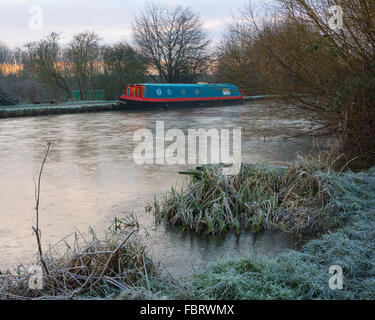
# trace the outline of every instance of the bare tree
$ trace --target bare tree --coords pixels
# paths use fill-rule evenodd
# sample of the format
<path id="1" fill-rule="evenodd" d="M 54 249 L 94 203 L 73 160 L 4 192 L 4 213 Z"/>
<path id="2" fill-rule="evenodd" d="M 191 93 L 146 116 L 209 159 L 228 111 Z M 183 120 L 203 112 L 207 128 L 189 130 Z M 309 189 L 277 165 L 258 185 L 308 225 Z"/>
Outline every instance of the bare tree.
<path id="1" fill-rule="evenodd" d="M 268 60 L 263 49 L 262 53 L 252 26 L 252 25 L 243 23 L 237 21 L 227 25 L 227 29 L 223 36 L 223 38 L 217 49 L 216 81 L 221 82 L 229 82 L 235 84 L 244 89 L 245 94 L 255 95 L 264 93 L 264 86 L 260 83 L 258 63 L 259 60 Z"/>
<path id="2" fill-rule="evenodd" d="M 100 57 L 100 37 L 94 32 L 86 31 L 75 35 L 69 45 L 68 56 L 71 63 L 72 71 L 78 86 L 82 100 L 88 99 L 88 93 L 90 86 L 94 91 L 96 88 L 95 76 L 99 72 L 101 64 Z"/>
<path id="3" fill-rule="evenodd" d="M 49 87 L 49 88 L 60 91 L 68 98 L 71 96 L 71 89 L 69 65 L 65 58 L 64 50 L 61 47 L 58 42 L 59 38 L 59 34 L 52 32 L 47 38 L 37 42 L 29 43 L 25 45 L 28 51 L 28 72 L 35 76 Z"/>
<path id="4" fill-rule="evenodd" d="M 3 42 L 0 42 L 0 65 L 5 63 L 9 62 L 9 59 L 11 55 L 11 51 L 7 45 Z"/>
<path id="5" fill-rule="evenodd" d="M 9 62 L 11 54 L 11 50 L 9 48 L 4 42 L 0 42 L 0 76 L 2 76 L 4 71 L 4 64 L 10 63 Z"/>
<path id="6" fill-rule="evenodd" d="M 146 80 L 146 75 L 147 67 L 145 61 L 142 56 L 135 51 L 127 42 L 121 42 L 111 46 L 105 46 L 101 47 L 103 63 L 103 75 L 98 77 L 101 85 L 104 90 L 106 98 L 110 100 L 115 99 L 123 92 L 125 85 L 131 83 L 142 82 Z"/>
<path id="7" fill-rule="evenodd" d="M 251 86 L 254 78 L 263 92 L 280 96 L 286 104 L 280 104 L 288 108 L 292 105 L 296 106 L 295 115 L 321 122 L 321 126 L 315 129 L 314 134 L 332 134 L 338 137 L 341 142 L 342 150 L 349 156 L 361 156 L 374 159 L 375 155 L 375 92 L 375 30 L 374 26 L 375 2 L 371 0 L 279 0 L 274 2 L 276 10 L 270 10 L 270 16 L 261 18 L 255 15 L 251 3 L 242 10 L 242 24 L 233 25 L 229 29 L 221 51 L 220 72 L 226 77 Z M 331 16 L 329 9 L 335 5 L 340 5 L 344 13 L 343 26 L 339 29 L 332 28 L 329 23 Z"/>
<path id="8" fill-rule="evenodd" d="M 209 42 L 207 33 L 203 29 L 200 17 L 189 8 L 178 6 L 174 8 L 168 8 L 162 5 L 154 3 L 148 3 L 145 7 L 143 12 L 136 18 L 133 24 L 132 31 L 134 41 L 140 53 L 144 56 L 150 67 L 150 73 L 157 72 L 161 81 L 173 83 L 193 81 L 200 74 L 205 72 L 209 66 L 209 59 L 208 50 Z"/>

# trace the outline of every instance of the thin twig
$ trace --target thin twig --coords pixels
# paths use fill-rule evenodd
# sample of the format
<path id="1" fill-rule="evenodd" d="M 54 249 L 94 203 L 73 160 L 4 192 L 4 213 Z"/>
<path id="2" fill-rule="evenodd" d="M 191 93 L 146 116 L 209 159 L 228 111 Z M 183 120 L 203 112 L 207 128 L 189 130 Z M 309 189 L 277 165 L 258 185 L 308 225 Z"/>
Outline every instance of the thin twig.
<path id="1" fill-rule="evenodd" d="M 47 142 L 47 150 L 40 169 L 37 188 L 36 191 L 36 205 L 35 209 L 36 213 L 36 227 L 33 226 L 32 228 L 36 236 L 37 241 L 40 260 L 47 275 L 51 275 L 46 264 L 43 258 L 43 254 L 42 249 L 40 236 L 41 232 L 39 228 L 39 208 L 40 200 L 41 180 L 44 166 L 47 159 L 50 148 L 52 142 Z"/>

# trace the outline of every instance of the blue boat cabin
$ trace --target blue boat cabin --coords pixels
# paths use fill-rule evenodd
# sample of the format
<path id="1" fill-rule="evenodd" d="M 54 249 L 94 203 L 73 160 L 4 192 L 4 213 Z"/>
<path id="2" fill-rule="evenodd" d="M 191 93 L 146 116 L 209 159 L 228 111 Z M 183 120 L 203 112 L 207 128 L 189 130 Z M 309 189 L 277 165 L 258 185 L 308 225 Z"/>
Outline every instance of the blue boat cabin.
<path id="1" fill-rule="evenodd" d="M 243 99 L 243 92 L 237 86 L 230 84 L 136 84 L 132 85 L 126 86 L 125 93 L 120 99 L 155 102 L 168 101 L 195 101 L 214 100 L 237 99 Z"/>
<path id="2" fill-rule="evenodd" d="M 119 99 L 120 104 L 127 110 L 133 109 L 138 110 L 143 109 L 148 110 L 154 107 L 159 108 L 163 108 L 205 106 L 213 105 L 239 103 L 243 102 L 243 92 L 237 86 L 230 84 L 208 84 L 204 83 L 192 84 L 150 84 L 139 84 L 129 85 L 125 87 L 125 93 Z"/>

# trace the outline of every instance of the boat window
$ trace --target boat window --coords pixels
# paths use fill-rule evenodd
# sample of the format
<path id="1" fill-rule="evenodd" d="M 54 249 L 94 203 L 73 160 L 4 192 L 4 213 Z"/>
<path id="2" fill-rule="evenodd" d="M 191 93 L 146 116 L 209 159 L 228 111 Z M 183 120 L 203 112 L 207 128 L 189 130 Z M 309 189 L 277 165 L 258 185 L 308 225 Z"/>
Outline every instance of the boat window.
<path id="1" fill-rule="evenodd" d="M 185 95 L 186 93 L 185 89 L 182 89 L 181 91 L 182 95 Z"/>
<path id="2" fill-rule="evenodd" d="M 196 95 L 199 95 L 199 89 L 196 89 L 195 91 Z"/>
<path id="3" fill-rule="evenodd" d="M 129 96 L 130 94 L 130 89 L 128 86 L 126 89 L 126 96 Z"/>
<path id="4" fill-rule="evenodd" d="M 223 95 L 228 96 L 231 94 L 230 89 L 228 88 L 224 88 L 223 91 Z"/>
<path id="5" fill-rule="evenodd" d="M 140 89 L 141 88 L 137 87 L 137 91 L 136 96 L 139 97 L 140 97 Z"/>
<path id="6" fill-rule="evenodd" d="M 171 89 L 168 89 L 167 92 L 168 95 L 171 95 L 172 93 Z"/>
<path id="7" fill-rule="evenodd" d="M 132 90 L 132 95 L 134 98 L 135 94 L 135 87 L 133 87 Z"/>
<path id="8" fill-rule="evenodd" d="M 157 89 L 157 94 L 159 97 L 162 93 L 162 90 L 160 89 L 161 88 Z"/>

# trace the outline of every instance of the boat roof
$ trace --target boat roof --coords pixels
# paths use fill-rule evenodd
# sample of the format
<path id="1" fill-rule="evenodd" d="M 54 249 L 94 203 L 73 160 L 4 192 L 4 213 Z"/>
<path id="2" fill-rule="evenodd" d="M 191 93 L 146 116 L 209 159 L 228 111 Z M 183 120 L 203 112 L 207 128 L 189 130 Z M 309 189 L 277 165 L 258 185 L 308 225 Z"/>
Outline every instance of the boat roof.
<path id="1" fill-rule="evenodd" d="M 134 84 L 137 85 L 151 86 L 162 87 L 180 86 L 187 87 L 206 86 L 211 86 L 218 87 L 216 86 L 225 87 L 236 87 L 236 88 L 238 87 L 234 85 L 229 83 L 205 83 L 189 84 L 185 84 L 167 83 L 142 83 L 140 84 Z"/>

